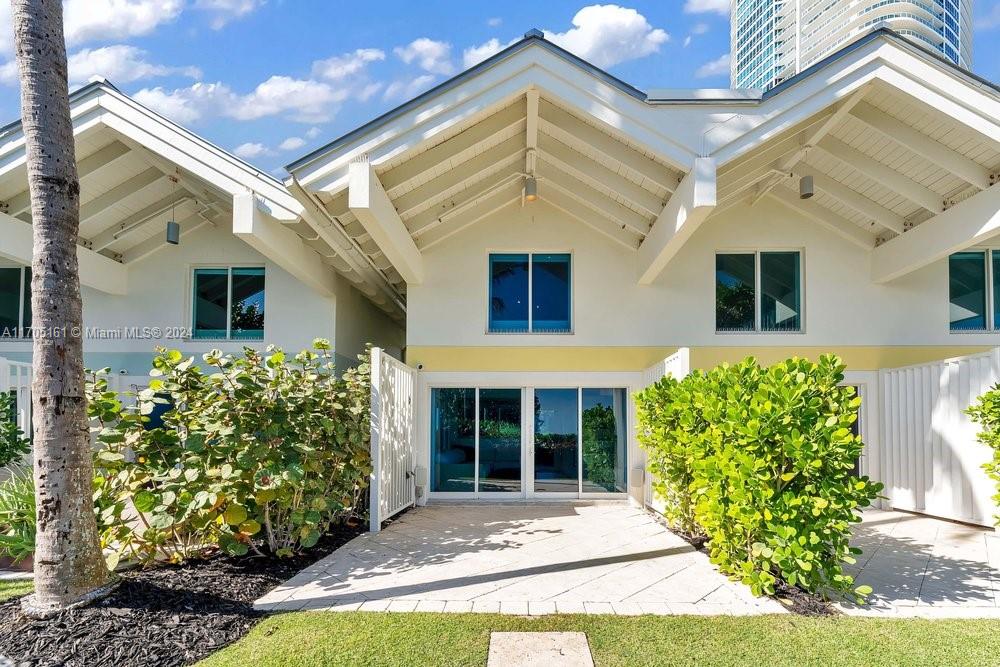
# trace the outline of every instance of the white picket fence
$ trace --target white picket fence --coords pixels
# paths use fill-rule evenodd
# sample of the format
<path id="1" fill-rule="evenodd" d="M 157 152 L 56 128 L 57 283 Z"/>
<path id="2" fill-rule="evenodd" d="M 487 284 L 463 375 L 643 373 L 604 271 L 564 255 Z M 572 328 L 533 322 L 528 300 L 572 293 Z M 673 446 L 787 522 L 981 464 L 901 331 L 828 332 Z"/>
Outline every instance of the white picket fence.
<path id="1" fill-rule="evenodd" d="M 680 379 L 688 375 L 690 371 L 690 349 L 685 347 L 679 349 L 673 354 L 660 361 L 643 371 L 642 384 L 644 388 L 653 384 L 664 377 L 672 377 Z M 653 494 L 653 476 L 644 465 L 643 488 L 644 502 L 646 506 L 661 513 L 665 510 L 662 501 Z"/>
<path id="2" fill-rule="evenodd" d="M 993 525 L 996 509 L 991 497 L 995 492 L 995 486 L 980 466 L 991 459 L 991 450 L 976 440 L 977 427 L 964 412 L 977 398 L 1000 380 L 1000 347 L 989 352 L 931 363 L 879 371 L 882 402 L 880 451 L 875 453 L 878 457 L 878 468 L 888 505 L 894 508 L 921 512 L 940 517 L 984 525 Z"/>
<path id="3" fill-rule="evenodd" d="M 416 381 L 416 371 L 395 359 L 378 347 L 371 350 L 371 454 L 373 470 L 370 483 L 370 532 L 378 532 L 383 521 L 415 503 L 414 454 L 414 396 Z"/>
<path id="4" fill-rule="evenodd" d="M 30 363 L 16 362 L 0 357 L 0 394 L 16 396 L 15 420 L 19 428 L 26 434 L 31 433 L 31 395 L 30 391 L 32 378 L 32 368 Z"/>

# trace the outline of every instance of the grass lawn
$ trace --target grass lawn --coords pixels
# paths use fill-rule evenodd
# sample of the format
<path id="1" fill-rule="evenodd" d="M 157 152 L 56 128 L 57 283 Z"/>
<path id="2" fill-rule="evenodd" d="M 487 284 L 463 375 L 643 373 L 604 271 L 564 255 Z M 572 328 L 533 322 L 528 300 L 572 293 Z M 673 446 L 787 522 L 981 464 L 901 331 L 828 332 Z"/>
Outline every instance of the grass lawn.
<path id="1" fill-rule="evenodd" d="M 20 597 L 33 591 L 33 584 L 31 580 L 0 580 L 0 602 L 7 600 L 13 597 Z"/>
<path id="2" fill-rule="evenodd" d="M 204 667 L 351 665 L 472 665 L 483 667 L 486 663 L 490 631 L 585 631 L 597 665 L 770 665 L 916 665 L 1000 665 L 1000 621 L 949 620 L 945 621 L 866 619 L 839 617 L 818 619 L 793 616 L 734 617 L 668 616 L 659 617 L 571 616 L 524 617 L 472 614 L 304 612 L 280 615 L 264 620 L 244 639 L 199 664 Z"/>

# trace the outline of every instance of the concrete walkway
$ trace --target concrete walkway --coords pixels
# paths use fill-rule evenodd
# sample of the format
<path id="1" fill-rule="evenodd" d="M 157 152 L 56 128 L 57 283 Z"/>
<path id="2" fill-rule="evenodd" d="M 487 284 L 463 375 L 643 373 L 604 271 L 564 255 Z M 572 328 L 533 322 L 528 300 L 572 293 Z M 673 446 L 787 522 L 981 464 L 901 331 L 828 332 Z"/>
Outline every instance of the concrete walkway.
<path id="1" fill-rule="evenodd" d="M 321 610 L 485 612 L 535 615 L 556 613 L 633 614 L 740 614 L 783 613 L 783 607 L 773 600 L 754 598 L 746 587 L 719 574 L 704 555 L 662 527 L 648 513 L 619 502 L 584 502 L 555 504 L 433 505 L 411 510 L 379 534 L 362 535 L 260 599 L 255 606 L 265 610 Z"/>
<path id="2" fill-rule="evenodd" d="M 874 591 L 869 606 L 839 605 L 844 612 L 852 615 L 913 616 L 932 618 L 1000 618 L 1000 536 L 994 530 L 940 520 L 925 516 L 898 512 L 868 510 L 863 513 L 863 523 L 855 529 L 854 545 L 862 549 L 863 553 L 849 573 L 855 576 L 857 583 L 870 585 Z"/>

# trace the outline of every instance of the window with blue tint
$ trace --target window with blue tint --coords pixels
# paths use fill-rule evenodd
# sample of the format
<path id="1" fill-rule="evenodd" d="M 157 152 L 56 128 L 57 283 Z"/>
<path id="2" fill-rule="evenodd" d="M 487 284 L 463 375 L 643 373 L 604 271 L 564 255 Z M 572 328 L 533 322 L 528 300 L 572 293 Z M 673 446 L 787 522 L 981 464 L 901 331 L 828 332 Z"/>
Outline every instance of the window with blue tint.
<path id="1" fill-rule="evenodd" d="M 195 338 L 226 338 L 228 333 L 228 269 L 205 268 L 194 270 L 194 306 L 193 333 Z"/>
<path id="2" fill-rule="evenodd" d="M 755 253 L 729 254 L 718 253 L 716 257 L 716 329 L 723 332 L 738 331 L 753 331 L 755 327 Z"/>
<path id="3" fill-rule="evenodd" d="M 492 254 L 489 259 L 490 281 L 489 332 L 520 333 L 529 332 L 529 256 L 525 254 Z"/>
<path id="4" fill-rule="evenodd" d="M 565 333 L 570 331 L 571 291 L 570 254 L 536 254 L 531 256 L 532 268 L 531 272 L 532 290 L 532 314 L 531 331 L 538 333 Z"/>
<path id="5" fill-rule="evenodd" d="M 31 318 L 30 289 L 31 273 L 30 268 L 22 267 L 2 267 L 0 271 L 0 338 L 20 338 L 30 336 Z"/>
<path id="6" fill-rule="evenodd" d="M 241 268 L 232 268 L 231 289 L 231 304 L 230 323 L 231 337 L 235 339 L 264 339 L 264 297 L 265 277 L 263 268 Z"/>
<path id="7" fill-rule="evenodd" d="M 802 330 L 802 288 L 801 253 L 797 251 L 761 251 L 763 252 L 716 253 L 716 332 L 797 332 Z"/>
<path id="8" fill-rule="evenodd" d="M 521 389 L 498 388 L 494 389 L 479 389 L 479 451 L 478 492 L 519 492 L 521 488 Z"/>
<path id="9" fill-rule="evenodd" d="M 987 329 L 987 276 L 986 253 L 982 251 L 964 251 L 952 254 L 949 258 L 949 321 L 951 331 L 980 331 Z"/>
<path id="10" fill-rule="evenodd" d="M 627 427 L 626 416 L 628 408 L 627 391 L 621 388 L 613 389 L 584 388 L 581 392 L 582 410 L 582 459 L 583 465 L 582 492 L 626 492 Z"/>
<path id="11" fill-rule="evenodd" d="M 571 257 L 568 253 L 552 254 L 491 254 L 489 258 L 490 287 L 489 296 L 489 320 L 488 331 L 492 333 L 567 333 L 571 331 L 572 292 L 571 283 Z"/>
<path id="12" fill-rule="evenodd" d="M 234 268 L 199 268 L 194 270 L 193 291 L 193 334 L 195 338 L 218 339 L 261 340 L 264 336 L 265 271 L 260 267 L 238 267 Z"/>
<path id="13" fill-rule="evenodd" d="M 762 252 L 760 255 L 761 331 L 799 331 L 801 327 L 800 312 L 801 314 L 800 257 L 798 252 Z"/>
<path id="14" fill-rule="evenodd" d="M 432 390 L 431 417 L 431 490 L 437 492 L 473 492 L 475 488 L 476 429 L 475 388 L 436 388 Z"/>
<path id="15" fill-rule="evenodd" d="M 579 469 L 578 442 L 579 420 L 578 390 L 574 388 L 534 389 L 534 491 L 539 492 L 577 492 L 579 488 Z"/>

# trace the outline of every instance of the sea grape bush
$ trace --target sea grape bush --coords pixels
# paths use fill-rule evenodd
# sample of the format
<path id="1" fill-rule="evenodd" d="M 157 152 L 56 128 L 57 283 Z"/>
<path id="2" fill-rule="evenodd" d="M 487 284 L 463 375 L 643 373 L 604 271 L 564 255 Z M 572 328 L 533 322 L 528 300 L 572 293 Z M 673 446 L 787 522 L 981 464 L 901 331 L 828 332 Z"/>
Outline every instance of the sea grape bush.
<path id="1" fill-rule="evenodd" d="M 146 562 L 156 559 L 176 561 L 204 555 L 218 548 L 237 556 L 253 552 L 286 556 L 314 546 L 330 524 L 354 512 L 370 473 L 369 434 L 370 369 L 367 353 L 360 358 L 361 364 L 336 377 L 329 342 L 317 338 L 313 348 L 288 359 L 280 349 L 270 347 L 263 353 L 247 348 L 237 358 L 216 350 L 203 355 L 206 371 L 176 351 L 159 350 L 154 360 L 150 387 L 133 397 L 135 405 L 129 408 L 118 393 L 108 389 L 107 368 L 91 375 L 88 385 L 89 408 L 97 439 L 95 498 L 105 547 L 114 548 L 113 562 L 124 557 Z M 151 428 L 148 416 L 157 404 L 165 405 L 161 427 Z"/>
<path id="2" fill-rule="evenodd" d="M 16 423 L 16 397 L 11 394 L 0 394 L 0 467 L 19 461 L 30 451 L 30 443 Z"/>
<path id="3" fill-rule="evenodd" d="M 989 476 L 998 486 L 998 493 L 992 497 L 1000 505 L 1000 384 L 997 384 L 978 398 L 974 404 L 967 409 L 966 413 L 982 428 L 977 435 L 979 442 L 993 449 L 993 458 L 982 466 Z M 1000 522 L 1000 514 L 995 517 Z"/>
<path id="4" fill-rule="evenodd" d="M 666 377 L 638 394 L 639 436 L 657 480 L 655 490 L 666 501 L 666 517 L 684 531 L 707 536 L 710 558 L 723 572 L 749 585 L 755 594 L 773 593 L 778 579 L 811 592 L 837 591 L 862 596 L 871 592 L 868 587 L 854 588 L 853 578 L 843 572 L 843 564 L 852 563 L 859 550 L 849 546 L 851 524 L 860 521 L 856 509 L 869 505 L 881 489 L 881 484 L 851 473 L 864 445 L 851 431 L 860 402 L 852 387 L 842 385 L 845 367 L 837 356 L 825 355 L 816 363 L 795 357 L 764 369 L 751 357 L 736 365 L 725 364 L 707 372 L 695 372 L 680 380 Z"/>

